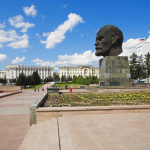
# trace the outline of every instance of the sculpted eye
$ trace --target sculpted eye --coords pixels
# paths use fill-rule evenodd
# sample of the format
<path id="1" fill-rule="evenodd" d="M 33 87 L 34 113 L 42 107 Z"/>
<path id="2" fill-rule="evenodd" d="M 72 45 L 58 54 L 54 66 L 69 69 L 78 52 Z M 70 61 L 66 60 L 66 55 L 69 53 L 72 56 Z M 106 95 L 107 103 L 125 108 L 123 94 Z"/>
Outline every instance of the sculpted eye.
<path id="1" fill-rule="evenodd" d="M 99 41 L 101 41 L 104 37 L 101 36 L 96 39 Z"/>

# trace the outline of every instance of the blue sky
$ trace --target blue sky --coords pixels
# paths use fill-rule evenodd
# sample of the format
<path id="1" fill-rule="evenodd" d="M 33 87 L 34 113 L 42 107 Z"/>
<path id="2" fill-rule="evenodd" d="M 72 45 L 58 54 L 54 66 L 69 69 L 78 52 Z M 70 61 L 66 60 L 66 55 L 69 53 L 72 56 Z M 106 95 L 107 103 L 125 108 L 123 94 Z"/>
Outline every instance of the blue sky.
<path id="1" fill-rule="evenodd" d="M 96 37 L 96 32 L 103 26 L 109 24 L 115 25 L 121 29 L 124 35 L 123 52 L 121 55 L 130 56 L 135 50 L 135 45 L 139 42 L 139 38 L 147 37 L 147 41 L 150 41 L 149 34 L 150 36 L 150 1 L 148 0 L 140 1 L 142 0 L 108 0 L 106 1 L 96 0 L 29 0 L 7 0 L 1 1 L 0 12 L 0 70 L 5 70 L 6 65 L 15 64 L 20 64 L 28 66 L 41 65 L 46 66 L 48 65 L 55 68 L 56 72 L 61 65 L 89 65 L 98 66 L 98 60 L 101 58 L 95 56 L 95 47 L 94 45 Z"/>

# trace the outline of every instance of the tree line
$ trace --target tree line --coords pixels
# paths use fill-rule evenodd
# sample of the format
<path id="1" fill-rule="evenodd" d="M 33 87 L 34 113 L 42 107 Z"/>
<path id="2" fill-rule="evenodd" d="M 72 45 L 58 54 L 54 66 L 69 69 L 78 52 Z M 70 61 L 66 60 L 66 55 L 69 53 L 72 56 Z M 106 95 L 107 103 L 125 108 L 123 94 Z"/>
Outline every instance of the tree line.
<path id="1" fill-rule="evenodd" d="M 83 85 L 94 84 L 98 84 L 99 82 L 98 78 L 95 76 L 86 76 L 85 79 L 82 75 L 76 76 L 74 74 L 73 78 L 69 75 L 67 79 L 65 75 L 62 75 L 61 80 L 61 82 L 69 82 L 67 81 L 71 82 Z"/>
<path id="2" fill-rule="evenodd" d="M 41 79 L 38 73 L 38 71 L 34 71 L 36 72 L 33 72 L 33 74 L 29 76 L 26 77 L 24 73 L 22 72 L 23 73 L 19 74 L 19 76 L 16 81 L 16 85 L 21 86 L 25 86 L 30 85 L 28 86 L 32 85 L 30 86 L 35 85 L 36 85 L 41 83 Z"/>
<path id="3" fill-rule="evenodd" d="M 144 59 L 142 55 L 139 57 L 134 53 L 130 56 L 130 67 L 131 79 L 138 79 L 139 81 L 139 82 L 143 79 L 148 78 L 149 80 L 150 74 L 150 54 L 149 52 L 145 55 Z"/>
<path id="4" fill-rule="evenodd" d="M 27 86 L 27 85 L 31 86 L 41 84 L 41 80 L 42 81 L 38 73 L 38 71 L 34 71 L 36 72 L 33 72 L 33 74 L 29 76 L 26 77 L 23 73 L 24 72 L 21 73 L 16 81 L 16 85 L 21 86 Z M 45 82 L 49 82 L 53 81 L 53 79 L 51 76 L 43 80 Z"/>

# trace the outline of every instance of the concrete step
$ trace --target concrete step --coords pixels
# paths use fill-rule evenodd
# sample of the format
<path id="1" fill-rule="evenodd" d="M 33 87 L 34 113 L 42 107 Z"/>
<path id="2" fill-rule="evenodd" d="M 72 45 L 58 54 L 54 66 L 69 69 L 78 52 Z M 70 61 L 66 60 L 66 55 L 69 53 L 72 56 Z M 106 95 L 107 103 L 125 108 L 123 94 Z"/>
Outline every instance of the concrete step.
<path id="1" fill-rule="evenodd" d="M 59 150 L 59 142 L 58 131 L 57 118 L 54 118 L 48 121 L 42 122 L 38 124 L 32 125 L 25 138 L 22 144 L 19 149 L 20 150 Z"/>

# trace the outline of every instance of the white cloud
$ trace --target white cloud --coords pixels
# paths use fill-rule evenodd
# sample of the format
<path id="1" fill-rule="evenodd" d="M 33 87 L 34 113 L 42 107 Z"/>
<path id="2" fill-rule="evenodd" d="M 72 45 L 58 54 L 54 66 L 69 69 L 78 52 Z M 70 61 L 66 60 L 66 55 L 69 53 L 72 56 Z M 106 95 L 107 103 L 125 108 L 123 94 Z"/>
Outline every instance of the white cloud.
<path id="1" fill-rule="evenodd" d="M 29 6 L 31 7 L 23 7 L 24 12 L 27 16 L 31 16 L 35 17 L 37 14 L 37 10 L 36 10 L 34 5 Z"/>
<path id="2" fill-rule="evenodd" d="M 119 56 L 126 56 L 130 57 L 135 51 L 136 53 L 136 46 L 139 42 L 139 39 L 129 39 L 129 41 L 128 39 L 125 43 L 124 42 L 122 47 L 123 51 Z"/>
<path id="3" fill-rule="evenodd" d="M 2 63 L 7 57 L 8 56 L 4 54 L 0 54 L 0 63 Z"/>
<path id="4" fill-rule="evenodd" d="M 46 41 L 41 41 L 43 40 L 39 41 L 44 44 L 46 44 L 46 48 L 49 49 L 47 48 L 51 49 L 55 47 L 55 45 L 61 42 L 65 39 L 65 34 L 68 30 L 72 31 L 72 30 L 75 26 L 76 25 L 79 23 L 83 23 L 84 22 L 81 16 L 78 15 L 74 13 L 70 13 L 68 16 L 68 20 L 66 20 L 63 24 L 59 25 L 57 29 L 53 32 L 50 33 Z"/>
<path id="5" fill-rule="evenodd" d="M 17 49 L 15 48 L 27 48 L 29 43 L 27 34 L 23 34 L 22 36 L 18 36 L 16 32 L 17 31 L 11 30 L 8 31 L 0 30 L 0 43 L 5 43 L 12 42 L 6 45 L 10 47 Z"/>
<path id="6" fill-rule="evenodd" d="M 23 16 L 19 15 L 9 18 L 9 21 L 12 26 L 15 26 L 15 28 L 22 28 L 21 32 L 25 33 L 26 31 L 27 33 L 28 28 L 31 28 L 35 26 L 33 23 L 26 22 L 28 23 L 23 22 Z"/>
<path id="7" fill-rule="evenodd" d="M 149 38 L 146 39 L 146 42 L 150 42 L 150 35 Z"/>
<path id="8" fill-rule="evenodd" d="M 141 38 L 136 39 L 132 39 L 132 38 L 128 40 L 124 43 L 123 44 L 122 49 L 123 47 L 123 52 L 119 55 L 122 56 L 126 56 L 130 57 L 133 53 L 136 53 L 136 45 L 141 42 L 138 40 Z M 146 41 L 146 42 L 150 42 L 150 36 Z"/>
<path id="9" fill-rule="evenodd" d="M 29 43 L 27 34 L 25 34 L 17 40 L 7 45 L 7 46 L 11 47 L 15 49 L 22 48 L 27 48 Z"/>
<path id="10" fill-rule="evenodd" d="M 0 48 L 4 47 L 2 46 L 4 45 L 0 44 Z"/>
<path id="11" fill-rule="evenodd" d="M 2 30 L 5 26 L 5 23 L 1 24 L 0 22 L 0 27 Z"/>
<path id="12" fill-rule="evenodd" d="M 19 37 L 16 32 L 17 31 L 11 30 L 8 31 L 0 30 L 0 43 L 11 42 L 9 41 L 14 41 L 19 38 Z"/>
<path id="13" fill-rule="evenodd" d="M 21 57 L 23 58 L 16 57 L 16 59 L 15 59 L 10 63 L 13 64 L 17 64 L 23 62 L 25 59 L 25 57 Z"/>
<path id="14" fill-rule="evenodd" d="M 23 52 L 26 52 L 28 50 L 23 50 Z"/>
<path id="15" fill-rule="evenodd" d="M 50 34 L 50 32 L 45 33 L 41 34 L 46 37 L 48 37 Z"/>
<path id="16" fill-rule="evenodd" d="M 41 60 L 38 58 L 34 60 L 31 61 L 33 62 L 37 65 L 44 66 L 49 66 L 53 67 L 59 65 L 67 65 L 65 66 L 72 65 L 74 66 L 79 65 L 90 65 L 98 63 L 98 62 L 100 58 L 96 56 L 95 57 L 95 52 L 91 53 L 93 52 L 91 50 L 87 50 L 89 51 L 85 51 L 83 54 L 79 54 L 75 53 L 74 55 L 59 55 L 58 57 L 58 61 L 54 62 L 48 62 L 50 61 L 43 62 L 45 61 Z"/>

